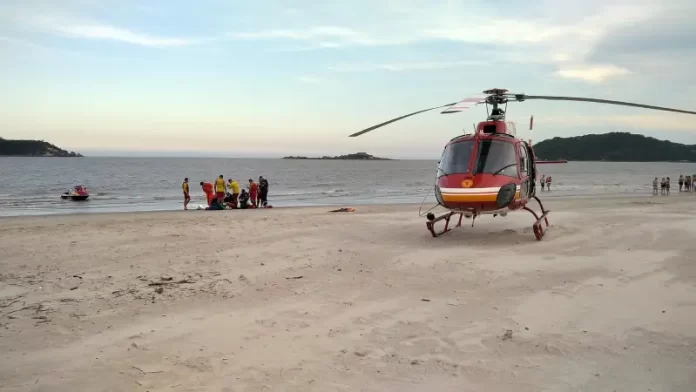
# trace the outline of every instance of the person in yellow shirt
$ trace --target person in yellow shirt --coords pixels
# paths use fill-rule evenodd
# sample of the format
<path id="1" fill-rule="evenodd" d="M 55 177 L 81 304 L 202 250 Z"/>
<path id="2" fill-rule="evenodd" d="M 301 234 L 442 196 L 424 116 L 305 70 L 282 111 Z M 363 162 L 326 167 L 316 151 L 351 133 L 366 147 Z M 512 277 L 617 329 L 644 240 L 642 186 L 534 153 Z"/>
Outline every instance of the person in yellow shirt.
<path id="1" fill-rule="evenodd" d="M 222 204 L 224 201 L 226 186 L 223 175 L 219 175 L 218 180 L 217 178 L 215 182 L 215 186 L 216 198 L 218 199 L 218 203 Z"/>
<path id="2" fill-rule="evenodd" d="M 237 208 L 239 195 L 240 190 L 239 185 L 236 180 L 230 179 L 228 180 L 228 188 L 231 192 L 232 196 L 232 202 L 233 208 Z"/>
<path id="3" fill-rule="evenodd" d="M 189 185 L 188 178 L 185 178 L 183 183 L 182 184 L 182 188 L 184 196 L 184 210 L 187 210 L 187 206 L 191 198 L 190 196 L 189 189 Z"/>

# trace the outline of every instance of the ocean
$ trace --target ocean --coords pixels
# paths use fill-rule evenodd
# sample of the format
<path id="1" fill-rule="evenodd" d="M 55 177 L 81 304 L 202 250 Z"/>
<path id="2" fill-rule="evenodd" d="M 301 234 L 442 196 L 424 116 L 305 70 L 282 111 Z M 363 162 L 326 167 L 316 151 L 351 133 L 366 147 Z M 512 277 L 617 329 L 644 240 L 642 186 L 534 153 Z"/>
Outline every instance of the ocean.
<path id="1" fill-rule="evenodd" d="M 367 204 L 402 203 L 421 203 L 424 199 L 429 207 L 435 202 L 432 192 L 425 198 L 435 179 L 437 160 L 348 161 L 262 159 L 186 158 L 107 158 L 103 157 L 59 158 L 0 157 L 0 216 L 41 215 L 51 214 L 173 210 L 183 209 L 181 183 L 185 177 L 189 177 L 192 199 L 188 208 L 206 204 L 200 181 L 213 181 L 220 173 L 226 178 L 234 178 L 243 186 L 252 177 L 256 182 L 261 174 L 269 180 L 269 203 L 275 207 L 294 206 L 351 206 Z M 654 177 L 671 177 L 672 190 L 676 188 L 679 175 L 696 173 L 696 163 L 640 163 L 570 162 L 566 164 L 546 164 L 538 166 L 540 172 L 553 177 L 552 191 L 543 195 L 550 198 L 592 196 L 650 196 Z M 86 186 L 90 193 L 90 200 L 83 202 L 63 201 L 59 195 L 77 184 Z"/>

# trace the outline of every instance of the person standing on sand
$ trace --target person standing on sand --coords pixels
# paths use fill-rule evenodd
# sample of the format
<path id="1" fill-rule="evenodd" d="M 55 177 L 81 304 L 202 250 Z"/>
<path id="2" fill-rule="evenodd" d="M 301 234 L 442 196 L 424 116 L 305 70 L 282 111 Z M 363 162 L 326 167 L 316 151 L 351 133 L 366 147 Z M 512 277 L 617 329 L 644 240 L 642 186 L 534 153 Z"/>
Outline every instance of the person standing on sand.
<path id="1" fill-rule="evenodd" d="M 268 187 L 268 182 L 263 176 L 259 176 L 259 200 L 258 205 L 263 207 L 266 203 L 267 205 Z"/>
<path id="2" fill-rule="evenodd" d="M 653 195 L 657 195 L 658 193 L 658 179 L 659 178 L 655 177 L 652 183 L 653 187 Z"/>
<path id="3" fill-rule="evenodd" d="M 239 197 L 239 192 L 240 190 L 237 181 L 233 180 L 234 179 L 229 179 L 228 188 L 229 189 L 231 194 L 232 194 L 232 204 L 235 206 L 232 208 L 237 208 L 237 205 Z"/>
<path id="4" fill-rule="evenodd" d="M 550 190 L 552 179 L 552 177 L 550 176 L 546 178 L 546 183 L 547 191 L 551 191 Z"/>
<path id="5" fill-rule="evenodd" d="M 214 197 L 213 184 L 209 182 L 200 182 L 200 184 L 206 196 L 207 200 L 208 207 L 210 207 L 213 199 Z"/>
<path id="6" fill-rule="evenodd" d="M 252 205 L 252 206 L 256 207 L 257 205 L 258 189 L 258 184 L 254 183 L 252 179 L 249 179 L 249 187 L 248 185 L 249 191 L 249 199 Z"/>
<path id="7" fill-rule="evenodd" d="M 224 200 L 226 188 L 226 184 L 225 184 L 223 175 L 219 175 L 218 179 L 215 182 L 215 186 L 216 198 L 218 199 L 218 203 L 222 204 Z"/>
<path id="8" fill-rule="evenodd" d="M 682 191 L 682 187 L 684 183 L 684 176 L 682 175 L 681 174 L 678 180 L 679 190 L 680 193 Z"/>
<path id="9" fill-rule="evenodd" d="M 667 177 L 666 180 L 666 194 L 669 195 L 670 193 L 670 177 Z"/>
<path id="10" fill-rule="evenodd" d="M 541 187 L 542 192 L 543 191 L 545 187 L 545 183 L 546 179 L 545 174 L 542 174 L 540 183 Z"/>
<path id="11" fill-rule="evenodd" d="M 184 197 L 184 210 L 187 210 L 187 206 L 191 198 L 190 199 L 189 186 L 189 182 L 188 178 L 185 178 L 183 183 L 182 184 L 182 189 Z"/>

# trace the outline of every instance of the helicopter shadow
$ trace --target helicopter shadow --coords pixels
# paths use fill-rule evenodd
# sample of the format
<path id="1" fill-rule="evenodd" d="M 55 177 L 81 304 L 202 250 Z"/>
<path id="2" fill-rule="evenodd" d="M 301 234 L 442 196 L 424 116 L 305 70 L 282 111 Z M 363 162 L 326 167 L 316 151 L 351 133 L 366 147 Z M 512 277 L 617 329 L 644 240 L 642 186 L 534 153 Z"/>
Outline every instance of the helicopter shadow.
<path id="1" fill-rule="evenodd" d="M 409 228 L 407 233 L 402 232 L 390 235 L 389 241 L 403 244 L 405 246 L 415 246 L 442 249 L 443 246 L 449 248 L 459 248 L 463 246 L 480 247 L 489 247 L 493 246 L 502 248 L 519 246 L 527 244 L 531 245 L 546 241 L 551 241 L 557 238 L 560 233 L 553 233 L 555 227 L 551 225 L 541 241 L 536 240 L 531 224 L 531 220 L 501 218 L 479 217 L 471 227 L 472 219 L 462 219 L 462 227 L 456 227 L 447 232 L 434 237 L 427 228 L 425 222 Z M 435 227 L 437 233 L 444 228 L 444 223 Z M 456 224 L 453 218 L 452 223 Z"/>

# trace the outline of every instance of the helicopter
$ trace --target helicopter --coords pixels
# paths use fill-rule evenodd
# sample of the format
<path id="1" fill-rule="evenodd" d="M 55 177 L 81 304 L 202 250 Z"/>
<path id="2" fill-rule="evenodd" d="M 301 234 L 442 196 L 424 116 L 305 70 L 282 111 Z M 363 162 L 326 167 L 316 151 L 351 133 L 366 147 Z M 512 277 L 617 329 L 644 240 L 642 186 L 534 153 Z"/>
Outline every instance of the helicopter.
<path id="1" fill-rule="evenodd" d="M 437 205 L 449 211 L 437 217 L 432 212 L 428 212 L 426 226 L 434 238 L 453 229 L 450 225 L 451 218 L 459 218 L 454 228 L 461 227 L 463 217 L 472 219 L 472 228 L 477 217 L 486 214 L 505 216 L 510 212 L 524 210 L 530 212 L 534 218 L 532 229 L 537 240 L 542 240 L 549 226 L 548 217 L 550 211 L 546 209 L 536 193 L 537 163 L 541 163 L 535 155 L 531 143 L 517 137 L 515 123 L 506 121 L 507 103 L 512 102 L 523 102 L 529 100 L 575 101 L 627 106 L 679 113 L 696 114 L 696 112 L 635 103 L 602 99 L 562 96 L 529 95 L 522 93 L 508 93 L 508 89 L 495 88 L 482 91 L 484 96 L 466 98 L 459 101 L 410 113 L 373 126 L 350 135 L 356 137 L 394 122 L 425 112 L 442 109 L 441 114 L 457 113 L 480 104 L 486 104 L 487 119 L 477 124 L 472 134 L 463 134 L 450 139 L 445 145 L 437 169 L 434 190 Z M 439 232 L 435 230 L 435 223 L 445 220 L 445 228 Z M 539 204 L 540 214 L 527 205 L 533 200 Z M 530 130 L 533 120 L 533 116 L 530 120 Z"/>

